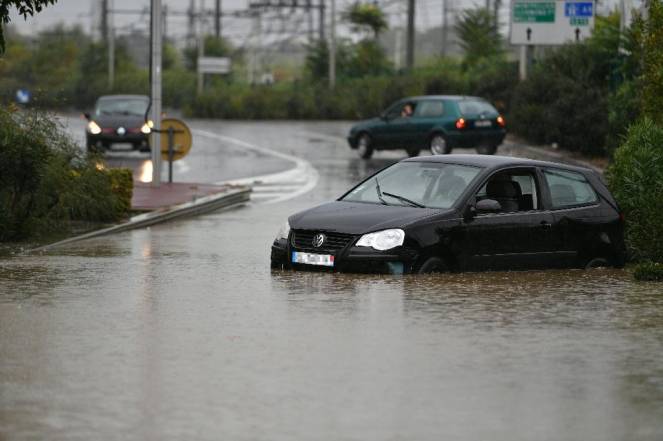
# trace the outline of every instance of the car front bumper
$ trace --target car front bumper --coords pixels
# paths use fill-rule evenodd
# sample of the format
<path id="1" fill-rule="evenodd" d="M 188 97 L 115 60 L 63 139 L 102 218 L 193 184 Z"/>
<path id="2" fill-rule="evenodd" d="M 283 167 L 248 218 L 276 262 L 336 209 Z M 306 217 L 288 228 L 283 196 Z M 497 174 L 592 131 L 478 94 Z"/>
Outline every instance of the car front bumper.
<path id="1" fill-rule="evenodd" d="M 88 144 L 92 144 L 105 143 L 109 144 L 114 143 L 131 143 L 135 144 L 140 143 L 147 144 L 150 136 L 141 132 L 136 133 L 132 132 L 128 132 L 123 135 L 120 135 L 115 132 L 111 133 L 102 133 L 94 135 L 88 132 L 87 135 Z"/>
<path id="2" fill-rule="evenodd" d="M 380 251 L 365 247 L 348 246 L 333 253 L 334 259 L 333 267 L 294 263 L 292 261 L 293 252 L 317 253 L 311 249 L 299 249 L 292 246 L 288 240 L 280 239 L 273 242 L 271 249 L 271 268 L 302 270 L 365 273 L 398 274 L 406 274 L 412 272 L 419 253 L 412 249 L 404 247 L 397 247 L 391 250 Z"/>

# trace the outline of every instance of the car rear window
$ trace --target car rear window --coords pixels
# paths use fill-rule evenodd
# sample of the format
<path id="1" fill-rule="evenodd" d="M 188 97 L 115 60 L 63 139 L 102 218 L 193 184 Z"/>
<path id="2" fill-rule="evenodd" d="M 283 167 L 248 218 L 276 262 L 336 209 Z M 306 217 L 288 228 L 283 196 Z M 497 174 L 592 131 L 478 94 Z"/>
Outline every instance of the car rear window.
<path id="1" fill-rule="evenodd" d="M 598 200 L 596 193 L 584 176 L 580 173 L 551 169 L 545 169 L 544 174 L 551 194 L 552 204 L 553 208 L 561 208 L 587 204 L 594 203 Z"/>
<path id="2" fill-rule="evenodd" d="M 469 115 L 492 114 L 498 114 L 497 110 L 489 103 L 485 101 L 477 100 L 463 100 L 458 102 L 459 109 L 462 115 Z"/>

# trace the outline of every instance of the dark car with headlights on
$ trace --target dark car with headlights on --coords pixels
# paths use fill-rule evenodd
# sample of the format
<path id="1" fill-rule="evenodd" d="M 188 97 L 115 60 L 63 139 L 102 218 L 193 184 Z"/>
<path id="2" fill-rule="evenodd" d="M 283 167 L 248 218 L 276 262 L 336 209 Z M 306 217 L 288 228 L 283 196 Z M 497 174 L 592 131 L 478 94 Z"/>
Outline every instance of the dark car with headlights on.
<path id="1" fill-rule="evenodd" d="M 392 104 L 378 117 L 360 122 L 352 127 L 347 137 L 350 147 L 356 150 L 361 158 L 368 159 L 377 150 L 404 149 L 409 156 L 417 156 L 421 150 L 427 150 L 436 155 L 452 153 L 453 148 L 475 148 L 480 154 L 494 154 L 506 135 L 506 121 L 491 104 L 482 98 L 469 96 L 420 96 L 404 98 Z"/>
<path id="2" fill-rule="evenodd" d="M 113 144 L 128 143 L 135 149 L 142 151 L 149 151 L 149 137 L 152 125 L 151 121 L 146 121 L 146 113 L 150 101 L 147 96 L 139 95 L 110 95 L 101 97 L 97 100 L 92 114 L 85 113 L 85 117 L 88 121 L 86 128 L 86 143 L 88 151 L 93 150 L 110 149 Z"/>
<path id="3" fill-rule="evenodd" d="M 290 216 L 271 246 L 271 268 L 306 269 L 324 269 L 336 271 L 393 273 L 422 273 L 447 271 L 507 270 L 609 266 L 622 267 L 625 261 L 623 218 L 618 206 L 599 175 L 592 170 L 554 163 L 509 157 L 477 155 L 448 155 L 410 158 L 388 167 L 365 180 L 337 200 Z"/>

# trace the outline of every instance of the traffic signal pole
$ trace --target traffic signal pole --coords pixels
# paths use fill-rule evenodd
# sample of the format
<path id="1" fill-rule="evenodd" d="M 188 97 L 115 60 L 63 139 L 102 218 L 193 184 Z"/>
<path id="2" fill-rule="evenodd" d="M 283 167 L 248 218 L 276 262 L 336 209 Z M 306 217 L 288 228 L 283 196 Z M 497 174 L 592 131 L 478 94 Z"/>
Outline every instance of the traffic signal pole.
<path id="1" fill-rule="evenodd" d="M 150 44 L 150 79 L 151 101 L 151 111 L 150 118 L 153 122 L 154 129 L 151 133 L 151 139 L 152 179 L 152 187 L 159 187 L 161 182 L 161 135 L 159 131 L 161 127 L 162 99 L 162 7 L 161 0 L 151 0 L 151 21 Z"/>

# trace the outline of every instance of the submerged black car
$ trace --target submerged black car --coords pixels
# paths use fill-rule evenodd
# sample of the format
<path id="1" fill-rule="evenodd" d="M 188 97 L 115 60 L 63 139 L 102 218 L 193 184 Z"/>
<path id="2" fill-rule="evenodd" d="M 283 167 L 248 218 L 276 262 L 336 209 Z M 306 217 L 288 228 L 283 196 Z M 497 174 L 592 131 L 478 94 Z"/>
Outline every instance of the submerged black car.
<path id="1" fill-rule="evenodd" d="M 92 114 L 84 114 L 88 121 L 86 129 L 86 142 L 88 150 L 110 149 L 113 144 L 120 143 L 128 143 L 135 149 L 142 151 L 149 151 L 149 136 L 151 132 L 151 122 L 144 119 L 149 103 L 149 97 L 141 95 L 109 95 L 100 97 L 97 101 Z"/>
<path id="2" fill-rule="evenodd" d="M 547 162 L 509 157 L 476 155 L 449 155 L 409 158 L 386 168 L 365 180 L 337 200 L 290 216 L 271 246 L 271 268 L 312 269 L 358 272 L 409 273 L 479 270 L 499 270 L 609 266 L 622 267 L 625 261 L 625 249 L 623 237 L 623 218 L 617 204 L 597 173 L 588 169 Z"/>

